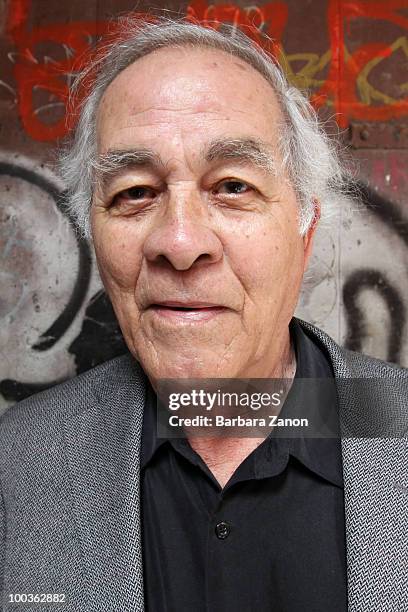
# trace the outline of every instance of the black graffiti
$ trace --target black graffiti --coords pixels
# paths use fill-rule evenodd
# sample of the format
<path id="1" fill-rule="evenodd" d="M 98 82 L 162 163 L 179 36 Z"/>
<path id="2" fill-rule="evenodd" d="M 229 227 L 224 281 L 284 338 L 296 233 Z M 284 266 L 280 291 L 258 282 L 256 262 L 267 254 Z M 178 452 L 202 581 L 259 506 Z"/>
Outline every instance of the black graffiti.
<path id="1" fill-rule="evenodd" d="M 68 348 L 68 352 L 74 355 L 77 375 L 84 372 L 106 361 L 122 354 L 127 351 L 117 320 L 110 302 L 104 291 L 100 289 L 91 299 L 86 309 L 80 332 Z M 39 384 L 28 383 L 9 379 L 6 379 L 0 382 L 0 392 L 7 401 L 19 401 L 28 397 L 33 394 L 51 387 L 63 381 L 59 379 Z"/>
<path id="2" fill-rule="evenodd" d="M 76 370 L 78 374 L 84 372 L 97 365 L 122 354 L 127 351 L 127 348 L 109 298 L 102 289 L 91 298 L 86 310 L 80 333 L 71 344 L 68 351 L 75 356 Z"/>
<path id="3" fill-rule="evenodd" d="M 358 302 L 361 292 L 368 289 L 378 293 L 382 298 L 388 309 L 389 314 L 390 328 L 388 337 L 387 360 L 398 363 L 400 359 L 402 346 L 402 334 L 406 321 L 404 306 L 403 302 L 398 292 L 380 271 L 372 269 L 360 269 L 353 272 L 346 281 L 343 288 L 343 299 L 348 330 L 345 345 L 351 350 L 360 351 L 365 337 L 369 335 L 366 323 L 366 315 Z"/>
<path id="4" fill-rule="evenodd" d="M 57 208 L 69 222 L 75 235 L 78 252 L 78 268 L 75 282 L 70 296 L 67 303 L 60 314 L 40 336 L 38 340 L 31 348 L 36 351 L 45 351 L 51 348 L 57 341 L 61 339 L 76 317 L 85 299 L 89 286 L 92 262 L 89 245 L 76 231 L 75 223 L 66 208 L 64 193 L 59 190 L 57 186 L 45 177 L 29 169 L 14 163 L 0 162 L 0 175 L 17 178 L 37 187 L 51 197 Z M 62 381 L 58 380 L 41 383 L 22 382 L 10 379 L 5 379 L 0 382 L 0 392 L 4 398 L 10 401 L 19 401 L 35 393 L 50 387 Z"/>
<path id="5" fill-rule="evenodd" d="M 403 337 L 406 321 L 406 315 L 403 299 L 399 291 L 386 277 L 382 272 L 369 268 L 360 268 L 353 271 L 347 279 L 343 287 L 343 300 L 348 331 L 344 345 L 351 350 L 361 351 L 365 337 L 369 335 L 366 320 L 366 314 L 358 303 L 359 297 L 362 291 L 371 290 L 381 296 L 388 310 L 390 323 L 387 351 L 387 361 L 399 363 L 401 356 Z M 408 222 L 395 204 L 362 182 L 350 186 L 350 191 L 354 191 L 367 210 L 388 227 L 401 239 L 404 245 L 408 247 Z"/>
<path id="6" fill-rule="evenodd" d="M 78 251 L 78 271 L 73 289 L 66 305 L 61 313 L 48 329 L 41 334 L 39 340 L 31 347 L 36 351 L 45 351 L 52 347 L 65 333 L 75 318 L 84 300 L 88 290 L 90 280 L 92 263 L 89 245 L 86 241 L 82 239 L 76 230 L 74 221 L 67 210 L 64 201 L 64 194 L 53 183 L 43 176 L 29 169 L 12 163 L 0 162 L 0 174 L 21 179 L 41 189 L 52 198 L 57 208 L 69 221 L 75 234 Z"/>
<path id="7" fill-rule="evenodd" d="M 17 402 L 54 386 L 60 382 L 64 382 L 64 379 L 51 381 L 52 382 L 38 383 L 26 383 L 14 380 L 15 379 L 5 379 L 0 382 L 0 393 L 7 401 Z"/>
<path id="8" fill-rule="evenodd" d="M 408 221 L 403 215 L 399 208 L 393 202 L 386 198 L 366 184 L 362 182 L 357 182 L 357 196 L 370 213 L 371 213 L 392 230 L 402 241 L 407 248 L 408 246 Z"/>

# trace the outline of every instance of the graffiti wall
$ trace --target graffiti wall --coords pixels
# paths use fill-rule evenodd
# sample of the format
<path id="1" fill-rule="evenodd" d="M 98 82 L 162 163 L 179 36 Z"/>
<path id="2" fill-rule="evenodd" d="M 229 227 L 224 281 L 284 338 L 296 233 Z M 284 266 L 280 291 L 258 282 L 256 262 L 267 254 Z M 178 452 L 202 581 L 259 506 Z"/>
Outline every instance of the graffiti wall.
<path id="1" fill-rule="evenodd" d="M 306 277 L 297 314 L 328 331 L 340 344 L 408 367 L 408 0 L 291 0 L 254 3 L 243 1 L 231 4 L 192 0 L 191 4 L 175 2 L 154 3 L 171 12 L 216 28 L 227 22 L 244 31 L 278 57 L 292 83 L 307 90 L 312 102 L 330 131 L 348 147 L 349 162 L 361 195 L 361 203 L 351 208 L 341 201 L 335 223 L 320 228 L 312 263 Z M 60 199 L 64 188 L 54 170 L 55 153 L 70 128 L 66 120 L 67 94 L 80 61 L 108 31 L 115 17 L 134 8 L 134 2 L 113 0 L 72 0 L 69 5 L 45 0 L 0 0 L 0 274 L 2 290 L 0 296 L 0 412 L 12 403 L 123 352 L 124 345 L 111 308 L 101 287 L 90 245 L 77 237 Z M 138 2 L 137 12 L 149 12 L 149 3 Z"/>

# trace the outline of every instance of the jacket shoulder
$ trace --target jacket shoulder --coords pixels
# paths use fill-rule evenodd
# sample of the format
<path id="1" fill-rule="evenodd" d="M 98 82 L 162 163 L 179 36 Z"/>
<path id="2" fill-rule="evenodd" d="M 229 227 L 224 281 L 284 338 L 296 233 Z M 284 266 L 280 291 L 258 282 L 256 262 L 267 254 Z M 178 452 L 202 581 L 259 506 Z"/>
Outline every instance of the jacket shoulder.
<path id="1" fill-rule="evenodd" d="M 361 353 L 342 348 L 343 354 L 348 363 L 350 368 L 357 372 L 361 372 L 361 377 L 398 378 L 408 380 L 408 369 L 393 363 L 365 355 Z"/>
<path id="2" fill-rule="evenodd" d="M 129 353 L 115 358 L 73 378 L 34 395 L 10 407 L 0 418 L 0 456 L 8 453 L 13 445 L 20 445 L 26 439 L 32 440 L 36 438 L 46 443 L 47 433 L 52 437 L 66 419 L 90 407 L 105 397 L 111 395 L 118 386 L 128 381 L 130 377 L 143 377 L 140 366 Z"/>
<path id="3" fill-rule="evenodd" d="M 407 369 L 396 364 L 372 357 L 345 348 L 339 345 L 324 331 L 308 322 L 298 319 L 298 321 L 306 333 L 307 333 L 329 354 L 336 377 L 343 378 L 383 378 L 398 379 L 408 381 L 408 369 Z"/>

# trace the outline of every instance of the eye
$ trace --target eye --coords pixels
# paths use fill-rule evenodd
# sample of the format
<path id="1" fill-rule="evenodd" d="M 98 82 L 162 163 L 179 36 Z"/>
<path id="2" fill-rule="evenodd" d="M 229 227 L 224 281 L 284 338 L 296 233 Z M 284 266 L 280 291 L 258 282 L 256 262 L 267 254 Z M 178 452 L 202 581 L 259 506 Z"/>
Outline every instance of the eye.
<path id="1" fill-rule="evenodd" d="M 114 197 L 114 202 L 119 200 L 130 201 L 134 201 L 143 200 L 147 199 L 154 198 L 155 192 L 152 188 L 144 186 L 134 186 L 120 192 Z"/>
<path id="2" fill-rule="evenodd" d="M 225 195 L 236 195 L 243 194 L 247 193 L 252 190 L 251 186 L 245 182 L 237 180 L 231 180 L 226 180 L 218 184 L 215 190 L 218 194 Z"/>

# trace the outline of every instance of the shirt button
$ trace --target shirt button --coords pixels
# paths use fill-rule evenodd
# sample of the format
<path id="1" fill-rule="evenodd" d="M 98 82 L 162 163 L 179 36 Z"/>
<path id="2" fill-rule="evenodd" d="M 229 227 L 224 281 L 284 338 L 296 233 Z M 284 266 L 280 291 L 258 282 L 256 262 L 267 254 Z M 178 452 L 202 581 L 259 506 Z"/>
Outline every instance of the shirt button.
<path id="1" fill-rule="evenodd" d="M 230 533 L 231 529 L 230 525 L 226 522 L 221 522 L 216 525 L 215 530 L 216 536 L 220 539 L 226 539 Z"/>

